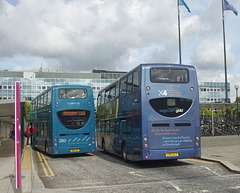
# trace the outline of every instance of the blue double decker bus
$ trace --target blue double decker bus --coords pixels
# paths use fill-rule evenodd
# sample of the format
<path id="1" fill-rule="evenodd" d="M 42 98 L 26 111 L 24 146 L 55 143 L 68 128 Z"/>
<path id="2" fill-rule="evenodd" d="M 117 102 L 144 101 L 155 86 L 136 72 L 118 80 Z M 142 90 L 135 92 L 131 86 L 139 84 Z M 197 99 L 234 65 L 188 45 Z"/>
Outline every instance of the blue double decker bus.
<path id="1" fill-rule="evenodd" d="M 186 158 L 197 158 L 201 157 L 200 134 L 199 94 L 196 71 L 193 66 L 170 64 L 141 64 L 110 85 L 103 89 L 99 92 L 97 101 L 96 124 L 97 146 L 103 150 L 123 157 L 125 161 L 130 160 L 134 161 L 147 160 L 181 159 Z"/>
<path id="2" fill-rule="evenodd" d="M 76 85 L 61 85 L 59 86 L 53 86 L 36 97 L 32 102 L 30 116 L 31 123 L 36 130 L 36 135 L 33 136 L 32 144 L 33 148 L 39 149 L 47 154 L 55 155 L 66 154 L 87 153 L 96 151 L 95 136 L 95 117 L 93 95 L 92 87 Z"/>

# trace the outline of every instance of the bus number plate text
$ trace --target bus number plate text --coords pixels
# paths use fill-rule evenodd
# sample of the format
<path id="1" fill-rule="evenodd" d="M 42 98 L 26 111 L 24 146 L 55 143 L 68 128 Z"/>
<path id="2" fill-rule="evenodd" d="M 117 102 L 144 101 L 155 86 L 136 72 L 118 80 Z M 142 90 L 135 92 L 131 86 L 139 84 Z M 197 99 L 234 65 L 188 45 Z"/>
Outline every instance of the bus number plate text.
<path id="1" fill-rule="evenodd" d="M 70 149 L 70 152 L 80 152 L 80 149 Z"/>
<path id="2" fill-rule="evenodd" d="M 166 157 L 178 157 L 179 155 L 179 153 L 166 153 Z"/>

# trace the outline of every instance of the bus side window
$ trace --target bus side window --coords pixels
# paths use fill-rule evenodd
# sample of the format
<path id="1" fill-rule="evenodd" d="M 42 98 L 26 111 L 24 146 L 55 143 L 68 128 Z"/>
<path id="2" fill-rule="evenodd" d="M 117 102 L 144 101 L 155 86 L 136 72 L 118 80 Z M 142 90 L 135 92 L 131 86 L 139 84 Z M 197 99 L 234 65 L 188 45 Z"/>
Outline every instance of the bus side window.
<path id="1" fill-rule="evenodd" d="M 119 133 L 126 134 L 127 133 L 126 128 L 126 120 L 121 120 L 120 123 L 120 130 L 121 132 Z"/>
<path id="2" fill-rule="evenodd" d="M 127 95 L 126 94 L 126 90 L 127 78 L 126 78 L 122 80 L 121 81 L 120 86 L 121 96 Z"/>
<path id="3" fill-rule="evenodd" d="M 47 104 L 47 93 L 45 93 L 43 97 L 43 106 L 45 107 Z"/>
<path id="4" fill-rule="evenodd" d="M 47 95 L 48 99 L 47 102 L 48 100 L 47 104 L 50 105 L 51 105 L 51 95 L 52 93 L 50 89 L 48 92 L 48 97 Z"/>
<path id="5" fill-rule="evenodd" d="M 97 106 L 99 106 L 101 103 L 101 93 L 98 94 L 97 102 Z"/>
<path id="6" fill-rule="evenodd" d="M 126 124 L 126 134 L 131 134 L 132 132 L 132 118 L 128 118 Z"/>
<path id="7" fill-rule="evenodd" d="M 110 121 L 105 121 L 105 129 L 106 127 L 105 133 L 108 134 L 110 133 L 109 122 Z"/>
<path id="8" fill-rule="evenodd" d="M 101 122 L 100 128 L 101 126 L 100 131 L 102 133 L 106 132 L 105 131 L 105 121 L 101 121 Z"/>
<path id="9" fill-rule="evenodd" d="M 110 133 L 114 133 L 115 129 L 115 120 L 110 120 Z"/>
<path id="10" fill-rule="evenodd" d="M 131 73 L 128 77 L 127 84 L 127 93 L 132 93 L 132 88 L 133 78 L 132 80 L 133 77 Z"/>
<path id="11" fill-rule="evenodd" d="M 119 134 L 119 130 L 120 132 L 119 127 L 119 122 L 116 118 L 115 127 L 115 134 Z"/>
<path id="12" fill-rule="evenodd" d="M 104 97 L 105 93 L 104 91 L 101 95 L 101 105 L 104 104 L 105 96 Z"/>
<path id="13" fill-rule="evenodd" d="M 111 88 L 110 91 L 110 101 L 111 101 L 115 98 L 116 86 L 115 86 Z"/>
<path id="14" fill-rule="evenodd" d="M 139 75 L 138 71 L 135 71 L 133 75 L 133 92 L 139 89 Z"/>
<path id="15" fill-rule="evenodd" d="M 115 96 L 118 97 L 119 95 L 119 82 L 117 82 L 116 87 L 116 92 Z"/>
<path id="16" fill-rule="evenodd" d="M 105 103 L 109 102 L 110 100 L 110 91 L 108 89 L 105 94 Z"/>

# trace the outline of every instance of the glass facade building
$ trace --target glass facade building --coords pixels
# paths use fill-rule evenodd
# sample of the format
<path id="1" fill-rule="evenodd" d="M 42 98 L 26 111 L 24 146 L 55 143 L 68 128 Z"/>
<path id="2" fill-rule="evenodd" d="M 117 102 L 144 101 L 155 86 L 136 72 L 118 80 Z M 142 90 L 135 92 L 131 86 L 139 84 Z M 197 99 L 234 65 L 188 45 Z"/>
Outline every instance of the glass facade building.
<path id="1" fill-rule="evenodd" d="M 225 101 L 226 96 L 225 89 L 225 82 L 199 82 L 199 93 L 200 103 L 224 103 Z M 230 83 L 227 84 L 228 94 L 228 102 L 230 102 Z"/>
<path id="2" fill-rule="evenodd" d="M 47 72 L 39 71 L 41 72 L 25 71 L 0 71 L 0 100 L 5 99 L 13 99 L 15 94 L 15 81 L 20 82 L 21 88 L 21 98 L 25 98 L 25 100 L 29 102 L 39 94 L 51 86 L 56 85 L 84 85 L 91 86 L 93 89 L 95 104 L 96 104 L 97 95 L 100 90 L 108 85 L 118 78 L 127 72 L 121 72 L 98 70 L 93 70 L 92 73 L 77 73 L 55 72 Z M 199 82 L 200 103 L 220 103 L 225 102 L 225 82 Z M 228 83 L 228 97 L 230 103 L 230 83 Z"/>
<path id="3" fill-rule="evenodd" d="M 93 90 L 95 103 L 96 101 L 98 92 L 103 88 L 110 84 L 116 79 L 122 76 L 126 72 L 113 72 L 107 71 L 93 70 L 93 73 L 74 73 L 52 72 L 41 72 L 21 71 L 23 72 L 15 71 L 0 71 L 0 100 L 5 99 L 13 99 L 15 94 L 15 82 L 20 82 L 21 98 L 25 98 L 25 100 L 29 102 L 38 95 L 45 90 L 54 85 L 82 85 L 91 86 Z"/>

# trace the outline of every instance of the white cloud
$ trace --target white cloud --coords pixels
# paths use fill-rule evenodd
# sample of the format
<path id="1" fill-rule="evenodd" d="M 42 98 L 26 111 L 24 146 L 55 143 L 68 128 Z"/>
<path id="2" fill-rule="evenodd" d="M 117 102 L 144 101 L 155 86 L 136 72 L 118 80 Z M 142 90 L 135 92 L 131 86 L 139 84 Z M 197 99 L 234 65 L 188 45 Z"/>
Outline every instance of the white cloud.
<path id="1" fill-rule="evenodd" d="M 223 46 L 223 42 L 215 39 L 205 39 L 201 41 L 200 41 L 193 52 L 192 60 L 194 64 L 198 67 L 199 70 L 215 71 L 221 71 L 223 66 L 224 66 L 224 59 L 223 55 L 224 51 Z M 226 46 L 227 60 L 227 62 L 228 68 L 232 68 L 231 67 L 236 61 L 236 59 L 234 55 L 231 51 L 231 47 L 228 43 Z"/>
<path id="2" fill-rule="evenodd" d="M 0 69 L 6 69 L 6 63 L 10 70 L 29 68 L 39 69 L 41 62 L 46 70 L 56 68 L 62 71 L 90 71 L 96 67 L 99 69 L 118 70 L 128 71 L 140 63 L 161 62 L 178 63 L 177 1 L 159 0 L 90 0 L 20 0 L 10 4 L 4 0 L 0 0 Z M 221 1 L 217 0 L 202 0 L 200 1 L 187 1 L 192 13 L 188 13 L 184 6 L 180 6 L 181 20 L 182 54 L 183 63 L 189 63 L 196 66 L 201 80 L 207 80 L 217 78 L 220 74 L 224 74 L 223 57 Z M 228 73 L 231 81 L 237 80 L 239 73 L 239 37 L 238 33 L 240 29 L 239 18 L 229 11 L 225 13 L 227 56 Z M 240 10 L 240 3 L 236 0 L 232 1 L 236 9 Z"/>

